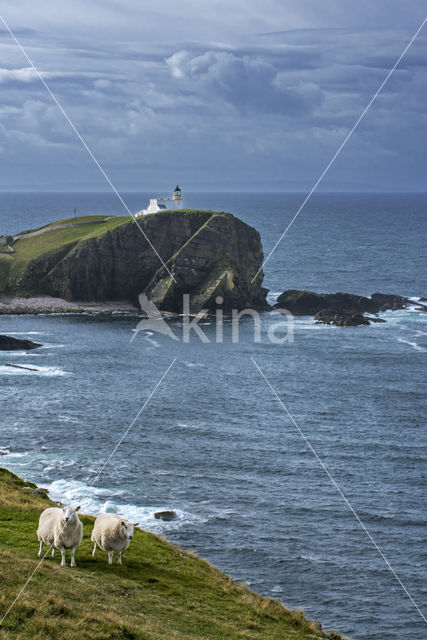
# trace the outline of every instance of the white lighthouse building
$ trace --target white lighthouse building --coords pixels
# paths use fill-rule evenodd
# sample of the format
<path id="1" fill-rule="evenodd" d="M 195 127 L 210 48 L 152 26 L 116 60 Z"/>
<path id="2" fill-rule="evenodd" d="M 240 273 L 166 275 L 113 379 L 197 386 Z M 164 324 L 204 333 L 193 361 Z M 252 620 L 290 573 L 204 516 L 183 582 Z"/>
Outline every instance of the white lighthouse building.
<path id="1" fill-rule="evenodd" d="M 140 211 L 135 214 L 136 217 L 144 215 L 151 214 L 170 209 L 181 209 L 183 201 L 182 194 L 180 187 L 179 188 L 178 184 L 174 190 L 172 198 L 151 198 L 149 204 L 147 208 Z M 169 206 L 163 203 L 166 202 L 173 202 L 172 206 Z"/>

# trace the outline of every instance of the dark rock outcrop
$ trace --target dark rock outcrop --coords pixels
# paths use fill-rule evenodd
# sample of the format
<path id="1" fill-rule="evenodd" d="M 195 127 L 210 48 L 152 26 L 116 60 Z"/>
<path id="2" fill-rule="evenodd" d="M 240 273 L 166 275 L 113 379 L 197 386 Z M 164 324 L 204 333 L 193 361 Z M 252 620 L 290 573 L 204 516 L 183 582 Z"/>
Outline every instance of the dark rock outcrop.
<path id="1" fill-rule="evenodd" d="M 325 293 L 317 293 L 305 290 L 292 290 L 287 290 L 278 297 L 275 307 L 277 309 L 281 308 L 286 309 L 295 315 L 315 315 L 321 311 L 338 312 L 369 313 L 377 313 L 381 311 L 402 309 L 413 303 L 407 298 L 393 294 L 374 293 L 370 298 L 353 294 L 340 292 L 331 294 Z"/>
<path id="2" fill-rule="evenodd" d="M 398 295 L 392 294 L 375 293 L 371 295 L 371 300 L 378 306 L 378 311 L 395 310 L 403 309 L 413 302 L 407 298 Z"/>
<path id="3" fill-rule="evenodd" d="M 259 232 L 230 214 L 205 211 L 184 211 L 180 212 L 162 212 L 137 219 L 138 224 L 164 261 L 173 277 L 167 271 L 137 225 L 131 220 L 96 236 L 62 245 L 33 259 L 5 291 L 5 295 L 47 295 L 71 301 L 102 301 L 127 300 L 137 303 L 139 293 L 144 293 L 163 311 L 182 312 L 183 294 L 189 294 L 191 313 L 207 307 L 208 311 L 216 308 L 216 297 L 223 297 L 223 309 L 267 308 L 266 297 L 267 290 L 262 287 L 263 273 L 259 273 L 252 285 L 251 281 L 262 264 L 263 255 Z M 16 249 L 19 256 L 19 240 Z"/>
<path id="4" fill-rule="evenodd" d="M 26 350 L 38 348 L 43 345 L 34 342 L 30 340 L 24 340 L 15 338 L 10 336 L 0 335 L 0 350 L 8 351 L 17 350 Z"/>
<path id="5" fill-rule="evenodd" d="M 369 319 L 362 314 L 349 311 L 333 312 L 326 310 L 322 310 L 314 316 L 315 323 L 328 324 L 332 324 L 338 326 L 351 326 L 368 325 L 370 324 Z"/>
<path id="6" fill-rule="evenodd" d="M 170 521 L 174 520 L 177 516 L 176 511 L 172 510 L 164 510 L 166 511 L 162 511 L 156 512 L 154 513 L 154 517 L 163 521 Z"/>

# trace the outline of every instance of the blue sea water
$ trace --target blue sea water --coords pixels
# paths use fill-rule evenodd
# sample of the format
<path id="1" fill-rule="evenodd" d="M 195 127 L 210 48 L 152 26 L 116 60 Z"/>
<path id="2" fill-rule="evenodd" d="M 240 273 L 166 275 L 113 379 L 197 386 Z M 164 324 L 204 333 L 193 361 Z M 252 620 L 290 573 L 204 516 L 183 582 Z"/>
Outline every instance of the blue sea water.
<path id="1" fill-rule="evenodd" d="M 224 321 L 224 343 L 216 345 L 213 319 L 200 323 L 211 344 L 173 342 L 166 336 L 141 332 L 130 342 L 138 319 L 126 317 L 60 316 L 0 316 L 0 333 L 31 338 L 45 345 L 38 351 L 9 353 L 0 356 L 1 414 L 0 449 L 10 453 L 0 458 L 0 464 L 49 489 L 54 499 L 79 501 L 92 514 L 112 509 L 194 551 L 258 592 L 275 597 L 291 607 L 302 607 L 307 616 L 358 640 L 399 640 L 426 638 L 424 621 L 321 465 L 321 460 L 419 607 L 426 613 L 427 597 L 425 564 L 427 559 L 425 388 L 427 315 L 413 309 L 383 313 L 386 323 L 354 328 L 319 326 L 310 318 L 295 318 L 293 343 L 273 344 L 267 340 L 267 329 L 280 319 L 276 314 L 261 314 L 262 343 L 254 343 L 252 320 L 242 321 L 239 344 L 230 342 L 231 321 Z M 346 291 L 368 295 L 378 290 L 416 298 L 425 294 L 426 194 L 318 194 L 312 198 L 265 267 L 265 286 L 270 289 L 270 301 L 286 288 L 307 288 L 319 291 Z M 122 214 L 119 204 L 111 194 L 0 194 L 0 233 L 11 233 L 73 215 L 74 205 L 80 214 Z M 188 194 L 185 206 L 231 211 L 260 231 L 266 256 L 304 198 L 297 194 L 202 194 Z M 175 363 L 100 476 L 95 476 L 174 358 Z M 162 508 L 177 509 L 179 518 L 167 524 L 156 520 L 153 512 Z M 146 205 L 150 194 L 127 194 L 125 198 L 133 212 Z M 256 361 L 299 427 L 295 426 L 251 360 Z M 5 362 L 36 366 L 37 373 L 5 367 Z M 180 319 L 169 324 L 178 335 L 183 327 Z"/>

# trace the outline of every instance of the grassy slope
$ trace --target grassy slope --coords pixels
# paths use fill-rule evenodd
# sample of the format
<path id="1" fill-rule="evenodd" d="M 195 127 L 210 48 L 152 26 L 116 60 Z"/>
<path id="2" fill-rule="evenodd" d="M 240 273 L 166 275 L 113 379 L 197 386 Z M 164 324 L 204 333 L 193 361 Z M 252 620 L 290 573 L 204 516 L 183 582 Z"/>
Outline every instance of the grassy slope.
<path id="1" fill-rule="evenodd" d="M 61 568 L 59 557 L 52 559 L 49 555 L 38 569 L 0 628 L 0 638 L 43 640 L 49 639 L 74 640 L 134 639 L 155 640 L 213 639 L 220 640 L 305 640 L 325 637 L 340 638 L 337 634 L 326 635 L 316 629 L 315 625 L 306 621 L 301 612 L 288 610 L 276 601 L 256 595 L 207 563 L 154 535 L 138 530 L 123 560 L 123 566 L 107 564 L 106 554 L 100 551 L 94 560 L 91 556 L 90 534 L 93 518 L 89 516 L 80 516 L 84 526 L 84 539 L 76 554 L 77 568 Z M 40 510 L 53 505 L 47 497 L 34 493 L 35 485 L 25 482 L 5 469 L 0 469 L 0 619 L 37 565 L 38 542 L 35 536 Z"/>
<path id="2" fill-rule="evenodd" d="M 43 234 L 29 238 L 21 238 L 14 243 L 15 254 L 0 254 L 0 291 L 4 291 L 7 287 L 8 280 L 13 279 L 26 268 L 31 260 L 49 251 L 71 243 L 100 235 L 130 221 L 128 216 L 120 216 L 103 223 L 85 224 L 81 226 L 55 230 L 50 230 Z M 74 223 L 74 219 L 59 220 L 44 226 L 49 226 L 70 223 Z M 88 222 L 91 216 L 77 218 L 77 222 Z M 106 216 L 93 216 L 94 221 L 100 220 Z M 30 230 L 23 233 L 29 233 L 34 230 Z"/>
<path id="3" fill-rule="evenodd" d="M 8 272 L 9 277 L 13 277 L 25 269 L 25 268 L 31 260 L 49 251 L 65 245 L 101 235 L 108 231 L 113 229 L 122 224 L 128 223 L 130 220 L 129 216 L 120 216 L 111 219 L 104 223 L 85 224 L 81 226 L 46 231 L 46 233 L 28 238 L 22 238 L 16 241 L 13 247 L 16 253 L 11 255 L 0 254 L 0 279 L 3 280 L 3 276 Z M 73 223 L 74 219 L 58 221 L 50 224 L 56 225 L 69 223 Z M 77 222 L 88 222 L 89 217 L 77 218 Z M 98 220 L 104 218 L 100 216 L 93 216 L 94 220 Z"/>
<path id="4" fill-rule="evenodd" d="M 31 229 L 19 232 L 19 235 L 32 233 L 32 232 L 48 228 L 62 225 L 67 224 L 83 223 L 92 222 L 98 222 L 105 219 L 111 217 L 106 215 L 89 215 L 85 216 L 79 216 L 70 218 L 62 219 Z"/>

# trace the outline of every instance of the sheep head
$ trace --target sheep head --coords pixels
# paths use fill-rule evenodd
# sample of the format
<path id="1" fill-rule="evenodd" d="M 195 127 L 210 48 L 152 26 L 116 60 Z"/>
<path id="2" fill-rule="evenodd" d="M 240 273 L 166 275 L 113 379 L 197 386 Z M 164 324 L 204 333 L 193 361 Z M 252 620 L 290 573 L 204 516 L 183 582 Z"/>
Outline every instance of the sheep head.
<path id="1" fill-rule="evenodd" d="M 133 535 L 134 527 L 138 525 L 140 523 L 132 523 L 127 520 L 121 520 L 120 524 L 123 534 L 130 540 L 132 539 Z"/>
<path id="2" fill-rule="evenodd" d="M 65 524 L 74 522 L 77 517 L 77 513 L 80 509 L 80 505 L 75 508 L 71 507 L 65 507 L 62 509 L 63 515 L 63 519 L 65 523 Z"/>

